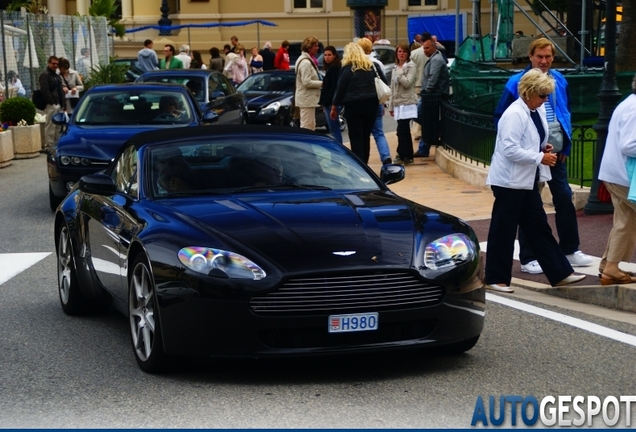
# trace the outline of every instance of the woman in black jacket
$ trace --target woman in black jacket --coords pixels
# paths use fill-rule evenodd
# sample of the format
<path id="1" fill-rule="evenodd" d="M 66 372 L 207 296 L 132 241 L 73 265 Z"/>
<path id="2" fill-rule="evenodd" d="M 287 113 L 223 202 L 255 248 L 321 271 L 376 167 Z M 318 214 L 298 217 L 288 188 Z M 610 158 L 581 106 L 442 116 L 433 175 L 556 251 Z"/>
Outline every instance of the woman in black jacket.
<path id="1" fill-rule="evenodd" d="M 331 106 L 337 86 L 341 66 L 339 57 L 336 49 L 332 46 L 328 46 L 324 48 L 323 59 L 323 70 L 327 72 L 324 77 L 319 104 L 323 108 L 330 132 L 334 139 L 343 145 L 342 133 L 341 135 L 340 122 L 338 117 L 334 120 L 331 119 L 330 114 Z"/>
<path id="2" fill-rule="evenodd" d="M 372 62 L 357 43 L 349 43 L 345 47 L 340 75 L 332 104 L 330 116 L 333 121 L 338 117 L 338 106 L 344 105 L 345 109 L 344 116 L 348 126 L 351 150 L 364 162 L 368 164 L 370 148 L 370 136 L 376 117 L 379 102 L 375 87 L 376 71 Z"/>

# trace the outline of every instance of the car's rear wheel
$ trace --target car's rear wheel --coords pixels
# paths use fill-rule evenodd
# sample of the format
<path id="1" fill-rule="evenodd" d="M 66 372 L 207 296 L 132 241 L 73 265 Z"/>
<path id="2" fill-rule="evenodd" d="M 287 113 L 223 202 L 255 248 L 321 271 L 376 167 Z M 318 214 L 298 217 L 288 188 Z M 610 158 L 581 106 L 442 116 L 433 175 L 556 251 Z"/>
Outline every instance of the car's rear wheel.
<path id="1" fill-rule="evenodd" d="M 134 354 L 141 369 L 149 373 L 164 372 L 169 364 L 168 357 L 164 351 L 163 347 L 160 324 L 157 312 L 157 305 L 156 292 L 148 261 L 144 256 L 140 255 L 134 261 L 132 272 L 129 282 L 129 299 L 128 303 L 130 327 Z"/>
<path id="2" fill-rule="evenodd" d="M 58 274 L 58 288 L 61 305 L 64 312 L 69 315 L 78 315 L 87 312 L 89 306 L 79 289 L 74 257 L 73 256 L 70 234 L 67 226 L 63 226 L 60 232 L 59 237 L 57 250 Z"/>
<path id="3" fill-rule="evenodd" d="M 58 197 L 54 194 L 52 189 L 50 185 L 49 186 L 49 201 L 50 207 L 52 211 L 55 211 L 63 199 Z"/>

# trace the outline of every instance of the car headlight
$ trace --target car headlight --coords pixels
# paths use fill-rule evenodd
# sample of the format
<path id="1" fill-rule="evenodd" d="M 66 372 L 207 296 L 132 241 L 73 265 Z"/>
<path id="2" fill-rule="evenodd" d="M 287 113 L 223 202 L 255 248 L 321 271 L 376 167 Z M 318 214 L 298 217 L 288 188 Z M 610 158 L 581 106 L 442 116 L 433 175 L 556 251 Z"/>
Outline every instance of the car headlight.
<path id="1" fill-rule="evenodd" d="M 424 253 L 424 265 L 428 268 L 434 270 L 440 270 L 453 267 L 463 263 L 472 261 L 475 256 L 476 252 L 473 241 L 465 235 L 457 233 L 442 237 L 427 244 Z"/>
<path id="2" fill-rule="evenodd" d="M 226 274 L 231 278 L 258 280 L 263 279 L 266 275 L 265 271 L 252 261 L 243 256 L 230 251 L 204 247 L 190 246 L 181 249 L 178 253 L 178 257 L 181 263 L 193 271 L 207 275 L 214 270 L 219 270 Z"/>
<path id="3" fill-rule="evenodd" d="M 64 155 L 59 158 L 61 164 L 66 166 L 69 165 L 80 166 L 78 165 L 89 166 L 92 164 L 91 160 L 87 158 L 82 158 L 74 156 L 69 157 L 69 156 Z"/>
<path id="4" fill-rule="evenodd" d="M 260 113 L 262 115 L 269 115 L 276 114 L 279 110 L 281 106 L 280 102 L 277 101 L 270 104 L 261 110 Z"/>

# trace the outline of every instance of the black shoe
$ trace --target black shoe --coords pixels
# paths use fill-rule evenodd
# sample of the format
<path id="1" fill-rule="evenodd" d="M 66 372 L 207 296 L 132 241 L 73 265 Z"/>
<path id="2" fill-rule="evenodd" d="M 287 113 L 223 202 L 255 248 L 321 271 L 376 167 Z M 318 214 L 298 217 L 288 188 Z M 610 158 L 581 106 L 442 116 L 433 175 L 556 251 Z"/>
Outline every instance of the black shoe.
<path id="1" fill-rule="evenodd" d="M 413 158 L 405 158 L 404 163 L 407 164 L 413 164 L 414 162 Z"/>
<path id="2" fill-rule="evenodd" d="M 393 163 L 398 164 L 402 164 L 403 162 L 399 155 L 394 158 Z"/>
<path id="3" fill-rule="evenodd" d="M 426 154 L 418 152 L 415 152 L 413 155 L 413 157 L 429 157 L 429 154 L 428 153 Z"/>
<path id="4" fill-rule="evenodd" d="M 392 164 L 392 162 L 391 158 L 387 158 L 383 161 L 383 165 Z"/>

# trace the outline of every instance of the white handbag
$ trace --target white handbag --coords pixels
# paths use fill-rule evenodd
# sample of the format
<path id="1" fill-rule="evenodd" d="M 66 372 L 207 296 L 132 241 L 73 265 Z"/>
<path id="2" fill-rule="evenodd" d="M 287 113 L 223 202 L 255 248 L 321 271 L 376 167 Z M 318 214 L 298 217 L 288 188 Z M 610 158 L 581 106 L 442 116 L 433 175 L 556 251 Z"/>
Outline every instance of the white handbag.
<path id="1" fill-rule="evenodd" d="M 390 98 L 391 94 L 391 88 L 386 84 L 384 82 L 380 77 L 374 65 L 373 68 L 376 75 L 375 80 L 375 85 L 376 91 L 378 98 L 380 104 L 384 104 Z"/>

